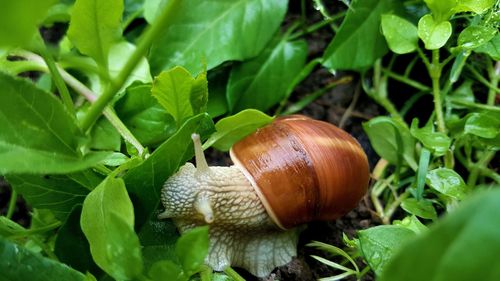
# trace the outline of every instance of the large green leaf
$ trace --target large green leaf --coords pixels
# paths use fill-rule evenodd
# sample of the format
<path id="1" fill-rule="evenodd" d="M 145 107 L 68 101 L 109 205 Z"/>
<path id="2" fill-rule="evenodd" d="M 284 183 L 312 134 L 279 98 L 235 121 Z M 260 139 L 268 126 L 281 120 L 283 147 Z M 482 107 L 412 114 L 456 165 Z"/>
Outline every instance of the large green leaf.
<path id="1" fill-rule="evenodd" d="M 173 119 L 158 102 L 156 99 L 151 96 L 151 84 L 134 84 L 127 88 L 126 93 L 115 105 L 115 109 L 119 117 L 141 143 L 147 146 L 155 146 L 162 142 L 175 132 L 176 123 Z"/>
<path id="2" fill-rule="evenodd" d="M 94 165 L 110 154 L 106 152 L 92 152 L 82 156 L 79 150 L 84 136 L 77 126 L 74 117 L 68 113 L 59 100 L 54 96 L 39 89 L 31 83 L 23 79 L 15 78 L 0 72 L 0 127 L 2 131 L 0 135 L 0 174 L 15 173 L 66 173 L 84 169 Z"/>
<path id="3" fill-rule="evenodd" d="M 97 266 L 93 261 L 91 256 L 89 244 L 84 235 L 80 226 L 80 220 L 82 208 L 82 205 L 76 205 L 73 209 L 68 218 L 58 231 L 54 247 L 54 252 L 60 261 L 71 266 L 73 268 L 81 272 L 85 272 L 89 271 L 95 275 L 101 273 Z"/>
<path id="4" fill-rule="evenodd" d="M 351 3 L 350 8 L 338 32 L 325 51 L 322 64 L 329 69 L 339 69 L 362 70 L 372 66 L 375 60 L 383 56 L 387 51 L 387 45 L 380 31 L 381 15 L 390 12 L 396 8 L 397 1 L 385 0 L 356 0 Z"/>
<path id="5" fill-rule="evenodd" d="M 69 28 L 67 33 L 69 38 L 78 49 L 82 53 L 95 59 L 97 63 L 103 66 L 107 66 L 109 50 L 113 42 L 117 41 L 121 34 L 120 24 L 123 12 L 123 0 L 77 0 L 73 8 Z"/>
<path id="6" fill-rule="evenodd" d="M 287 0 L 207 0 L 203 1 L 193 0 L 183 0 L 172 18 L 169 28 L 153 43 L 149 59 L 154 74 L 177 65 L 185 67 L 189 72 L 196 74 L 202 71 L 205 64 L 208 70 L 228 60 L 241 60 L 255 56 L 261 51 L 282 22 L 287 8 Z"/>
<path id="7" fill-rule="evenodd" d="M 32 207 L 40 209 L 51 209 L 58 219 L 64 221 L 71 211 L 74 206 L 82 203 L 88 193 L 103 179 L 92 171 L 84 171 L 66 175 L 48 175 L 44 176 L 32 175 L 11 175 L 7 176 L 7 180 L 12 186 Z"/>
<path id="8" fill-rule="evenodd" d="M 416 170 L 417 166 L 414 155 L 415 151 L 415 140 L 411 135 L 410 131 L 401 121 L 384 116 L 380 116 L 370 120 L 370 121 L 363 123 L 363 127 L 368 136 L 373 147 L 377 154 L 392 164 L 403 164 L 402 160 L 405 160 L 408 165 Z"/>
<path id="9" fill-rule="evenodd" d="M 485 191 L 471 198 L 452 213 L 432 226 L 429 231 L 411 241 L 396 254 L 385 268 L 379 281 L 418 281 L 424 280 L 431 281 L 443 281 L 452 280 L 457 281 L 480 280 L 500 280 L 500 261 L 497 256 L 500 251 L 500 191 L 498 186 L 491 190 Z"/>
<path id="10" fill-rule="evenodd" d="M 396 15 L 388 14 L 382 16 L 381 21 L 381 25 L 383 34 L 386 39 L 390 49 L 394 52 L 398 54 L 403 54 L 412 52 L 416 50 L 418 46 L 418 40 L 417 27 L 407 20 Z"/>
<path id="11" fill-rule="evenodd" d="M 494 37 L 488 42 L 473 50 L 475 51 L 475 52 L 488 54 L 492 59 L 496 60 L 500 60 L 500 33 L 497 33 L 495 37 Z"/>
<path id="12" fill-rule="evenodd" d="M 132 279 L 142 272 L 143 265 L 139 240 L 134 230 L 134 209 L 122 179 L 115 179 L 112 175 L 107 178 L 88 195 L 84 201 L 80 223 L 84 234 L 89 242 L 92 256 L 97 265 L 117 280 L 128 280 Z"/>
<path id="13" fill-rule="evenodd" d="M 359 231 L 359 243 L 363 256 L 377 275 L 380 275 L 390 260 L 401 246 L 409 239 L 415 236 L 415 232 L 403 226 L 391 225 L 382 225 Z"/>
<path id="14" fill-rule="evenodd" d="M 265 111 L 282 100 L 287 94 L 289 86 L 302 69 L 304 67 L 307 56 L 307 43 L 303 40 L 295 41 L 291 42 L 284 39 L 265 48 L 263 52 L 255 58 L 244 62 L 235 66 L 231 71 L 227 87 L 227 98 L 231 112 L 237 112 L 247 108 L 253 108 Z"/>
<path id="15" fill-rule="evenodd" d="M 44 17 L 51 5 L 57 1 L 55 0 L 20 0 L 16 1 L 6 0 L 0 0 L 0 47 L 22 47 L 28 44 L 37 31 L 38 24 L 42 22 Z"/>
<path id="16" fill-rule="evenodd" d="M 178 168 L 193 155 L 193 145 L 191 139 L 191 134 L 196 132 L 203 136 L 205 136 L 213 131 L 213 124 L 211 118 L 206 114 L 201 114 L 188 119 L 179 130 L 155 150 L 153 154 L 148 158 L 139 166 L 127 172 L 124 178 L 131 197 L 134 202 L 136 217 L 136 225 L 138 229 L 143 225 L 157 208 L 160 198 L 160 192 L 164 183 Z"/>
<path id="17" fill-rule="evenodd" d="M 86 280 L 85 275 L 61 263 L 34 253 L 22 247 L 12 243 L 0 236 L 0 279 L 8 281 L 20 281 L 24 280 L 37 281 L 42 281 L 63 280 L 67 281 L 80 280 Z"/>
<path id="18" fill-rule="evenodd" d="M 155 78 L 151 92 L 152 94 L 165 109 L 175 120 L 179 125 L 188 118 L 196 114 L 200 113 L 202 109 L 206 107 L 206 103 L 208 98 L 208 86 L 205 72 L 200 73 L 196 78 L 193 78 L 187 70 L 181 67 L 173 67 L 175 68 L 163 72 Z"/>
<path id="19" fill-rule="evenodd" d="M 234 143 L 238 141 L 253 132 L 257 129 L 273 121 L 273 118 L 257 110 L 251 109 L 247 109 L 236 114 L 219 120 L 215 125 L 216 132 L 211 135 L 207 141 L 203 144 L 203 148 L 207 148 L 213 146 L 219 150 L 228 151 Z"/>

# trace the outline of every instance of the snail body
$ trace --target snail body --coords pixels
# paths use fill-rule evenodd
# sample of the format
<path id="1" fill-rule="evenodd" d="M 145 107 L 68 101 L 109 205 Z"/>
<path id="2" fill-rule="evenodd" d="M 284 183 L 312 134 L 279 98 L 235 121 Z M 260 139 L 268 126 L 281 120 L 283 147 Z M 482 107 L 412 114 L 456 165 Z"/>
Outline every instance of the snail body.
<path id="1" fill-rule="evenodd" d="M 356 140 L 340 129 L 328 123 L 311 119 L 304 116 L 295 115 L 278 119 L 235 144 L 229 153 L 235 165 L 228 167 L 208 167 L 203 154 L 199 137 L 194 134 L 196 168 L 190 162 L 181 167 L 177 173 L 167 180 L 161 194 L 161 200 L 165 210 L 158 218 L 173 218 L 181 233 L 196 226 L 209 224 L 210 248 L 206 263 L 216 270 L 221 270 L 230 265 L 244 268 L 256 276 L 266 276 L 277 266 L 287 264 L 296 253 L 298 231 L 304 223 L 316 220 L 333 220 L 353 209 L 366 191 L 369 178 L 369 170 L 366 156 Z"/>

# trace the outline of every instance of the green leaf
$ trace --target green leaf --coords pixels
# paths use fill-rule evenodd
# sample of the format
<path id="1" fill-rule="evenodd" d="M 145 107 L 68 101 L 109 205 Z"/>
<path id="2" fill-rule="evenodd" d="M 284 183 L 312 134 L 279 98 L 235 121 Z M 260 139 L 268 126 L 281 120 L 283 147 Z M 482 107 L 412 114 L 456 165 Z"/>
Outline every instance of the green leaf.
<path id="1" fill-rule="evenodd" d="M 415 153 L 414 151 L 415 141 L 411 135 L 410 130 L 400 121 L 387 117 L 381 116 L 371 119 L 370 121 L 363 123 L 363 127 L 368 136 L 373 147 L 377 154 L 391 163 L 396 165 L 403 164 L 401 160 L 405 160 L 408 165 L 414 169 L 418 166 L 415 160 Z"/>
<path id="2" fill-rule="evenodd" d="M 112 44 L 120 39 L 121 33 L 120 25 L 123 12 L 123 0 L 76 0 L 72 10 L 71 20 L 67 34 L 72 43 L 77 47 L 80 52 L 93 58 L 99 65 L 107 68 L 109 50 Z"/>
<path id="3" fill-rule="evenodd" d="M 151 91 L 152 94 L 169 114 L 173 117 L 177 124 L 180 125 L 185 120 L 195 114 L 195 109 L 198 113 L 205 107 L 208 97 L 208 90 L 206 78 L 206 74 L 202 73 L 194 79 L 187 70 L 181 67 L 174 67 L 173 69 L 160 73 L 155 79 Z"/>
<path id="4" fill-rule="evenodd" d="M 451 16 L 454 12 L 454 8 L 457 6 L 458 2 L 457 0 L 424 0 L 424 1 L 427 5 L 431 11 L 434 18 L 435 19 L 439 22 L 447 21 Z"/>
<path id="5" fill-rule="evenodd" d="M 1 0 L 0 3 L 1 8 L 0 13 L 0 47 L 23 47 L 28 45 L 33 37 L 38 31 L 38 26 L 43 20 L 49 9 L 57 0 L 20 0 L 16 1 L 6 0 Z"/>
<path id="6" fill-rule="evenodd" d="M 387 42 L 390 49 L 395 53 L 399 54 L 403 54 L 410 53 L 416 50 L 418 46 L 418 40 L 417 27 L 410 22 L 396 15 L 391 14 L 382 15 L 381 22 L 382 32 Z"/>
<path id="7" fill-rule="evenodd" d="M 208 97 L 208 87 L 207 74 L 205 70 L 199 74 L 193 81 L 190 96 L 190 101 L 194 115 L 199 114 L 205 112 L 207 107 Z"/>
<path id="8" fill-rule="evenodd" d="M 204 226 L 200 227 L 194 228 L 184 233 L 179 239 L 176 244 L 176 253 L 179 259 L 183 269 L 186 274 L 190 276 L 199 271 L 200 266 L 204 264 L 204 260 L 208 253 L 209 242 L 208 235 L 208 226 Z"/>
<path id="9" fill-rule="evenodd" d="M 356 0 L 351 3 L 347 14 L 338 31 L 324 53 L 322 64 L 326 67 L 334 70 L 338 69 L 363 70 L 372 66 L 375 60 L 383 56 L 387 51 L 387 47 L 384 39 L 380 31 L 381 15 L 392 11 L 399 5 L 396 1 L 384 0 Z M 362 45 L 362 49 L 358 48 Z"/>
<path id="10" fill-rule="evenodd" d="M 307 45 L 304 40 L 292 41 L 287 41 L 286 38 L 265 48 L 261 54 L 255 58 L 244 62 L 233 67 L 230 74 L 227 89 L 227 98 L 231 112 L 238 112 L 247 108 L 253 108 L 264 111 L 275 105 L 279 102 L 287 95 L 288 87 L 304 67 L 307 56 Z"/>
<path id="11" fill-rule="evenodd" d="M 119 151 L 121 144 L 121 137 L 118 132 L 107 119 L 103 117 L 104 118 L 100 118 L 92 128 L 91 133 L 91 138 L 90 147 L 91 149 Z"/>
<path id="12" fill-rule="evenodd" d="M 169 28 L 152 44 L 149 60 L 154 74 L 177 65 L 185 67 L 191 73 L 195 74 L 201 72 L 206 64 L 207 71 L 211 69 L 225 61 L 232 60 L 243 60 L 257 55 L 264 47 L 280 25 L 284 17 L 287 7 L 287 0 L 281 0 L 270 1 L 264 0 L 239 0 L 229 1 L 207 0 L 201 2 L 197 0 L 184 0 L 180 4 L 178 9 L 171 19 Z"/>
<path id="13" fill-rule="evenodd" d="M 61 263 L 34 253 L 24 248 L 6 240 L 2 237 L 0 237 L 0 272 L 2 272 L 2 276 L 0 278 L 3 280 L 19 280 L 42 281 L 63 280 L 67 281 L 86 280 L 85 275 Z"/>
<path id="14" fill-rule="evenodd" d="M 492 139 L 496 137 L 500 133 L 499 129 L 500 127 L 500 115 L 490 112 L 475 113 L 475 112 L 467 115 L 464 129 L 464 133 L 469 134 L 475 135 L 483 138 Z"/>
<path id="15" fill-rule="evenodd" d="M 19 193 L 32 207 L 40 209 L 48 209 L 52 211 L 60 221 L 65 221 L 74 206 L 80 204 L 84 201 L 85 196 L 103 179 L 92 171 L 83 171 L 77 173 L 65 175 L 47 175 L 43 176 L 33 175 L 10 175 L 6 178 L 15 191 Z"/>
<path id="16" fill-rule="evenodd" d="M 438 49 L 445 45 L 451 35 L 452 31 L 451 23 L 448 21 L 442 21 L 440 22 L 435 20 L 431 14 L 427 14 L 420 19 L 418 23 L 418 35 L 425 45 L 425 48 L 431 50 Z"/>
<path id="17" fill-rule="evenodd" d="M 429 171 L 426 176 L 426 182 L 430 187 L 439 192 L 450 197 L 461 200 L 465 197 L 467 187 L 461 176 L 453 170 L 446 168 L 436 168 L 436 169 Z"/>
<path id="18" fill-rule="evenodd" d="M 225 71 L 225 69 L 218 69 L 220 70 L 215 70 L 208 73 L 208 85 L 210 96 L 208 100 L 207 107 L 207 111 L 209 115 L 213 118 L 217 117 L 224 114 L 228 111 L 228 106 L 226 98 L 226 92 L 228 79 L 229 75 L 229 71 Z"/>
<path id="19" fill-rule="evenodd" d="M 465 202 L 454 211 L 435 224 L 425 233 L 407 244 L 391 261 L 386 267 L 379 281 L 419 281 L 423 280 L 442 281 L 452 280 L 457 281 L 480 280 L 500 280 L 500 263 L 498 256 L 500 249 L 500 221 L 498 217 L 500 213 L 500 190 L 497 186 L 488 191 L 484 191 Z"/>
<path id="20" fill-rule="evenodd" d="M 407 228 L 400 226 L 388 225 L 374 227 L 364 230 L 358 232 L 360 248 L 363 256 L 370 266 L 378 276 L 382 273 L 391 259 L 406 241 L 415 236 L 415 233 Z"/>
<path id="21" fill-rule="evenodd" d="M 480 53 L 484 53 L 488 55 L 493 59 L 497 61 L 500 60 L 500 33 L 497 33 L 490 41 L 482 45 L 475 49 L 474 48 L 474 52 Z"/>
<path id="22" fill-rule="evenodd" d="M 80 218 L 82 209 L 82 205 L 76 205 L 65 222 L 58 231 L 54 247 L 54 252 L 60 261 L 81 272 L 91 271 L 94 275 L 101 273 L 92 259 L 88 242 L 83 233 L 80 226 Z"/>
<path id="23" fill-rule="evenodd" d="M 143 265 L 139 240 L 134 230 L 134 209 L 126 190 L 125 185 L 122 179 L 116 179 L 112 177 L 108 177 L 88 195 L 83 204 L 83 208 L 80 222 L 82 230 L 89 242 L 92 256 L 97 265 L 105 271 L 109 275 L 118 280 L 132 279 L 141 273 Z"/>
<path id="24" fill-rule="evenodd" d="M 405 217 L 403 220 L 397 220 L 393 221 L 393 225 L 401 226 L 411 230 L 417 234 L 419 234 L 423 233 L 429 229 L 425 225 L 421 223 L 417 217 L 413 215 Z"/>
<path id="25" fill-rule="evenodd" d="M 59 100 L 54 96 L 39 89 L 31 83 L 23 79 L 15 78 L 0 72 L 0 83 L 2 87 L 0 97 L 0 127 L 3 131 L 0 135 L 0 174 L 15 173 L 67 173 L 85 169 L 96 164 L 110 154 L 106 152 L 91 152 L 81 156 L 80 148 L 84 136 L 76 124 L 74 117 L 68 113 Z"/>
<path id="26" fill-rule="evenodd" d="M 154 264 L 149 271 L 148 276 L 154 281 L 165 281 L 167 280 L 172 281 L 183 280 L 187 280 L 180 265 L 176 264 L 169 260 L 162 260 Z"/>
<path id="27" fill-rule="evenodd" d="M 163 260 L 170 260 L 177 263 L 177 257 L 175 253 L 175 243 L 179 237 L 178 231 L 172 220 L 159 220 L 153 216 L 140 228 L 139 237 L 141 243 L 144 265 L 145 272 L 149 271 L 154 264 Z"/>
<path id="28" fill-rule="evenodd" d="M 173 119 L 158 102 L 156 99 L 151 96 L 151 84 L 134 84 L 127 88 L 125 95 L 116 103 L 115 108 L 118 116 L 134 135 L 143 145 L 150 146 L 155 146 L 162 142 L 175 132 L 176 125 Z"/>
<path id="29" fill-rule="evenodd" d="M 458 39 L 458 45 L 466 49 L 474 49 L 488 42 L 497 34 L 498 30 L 492 27 L 480 25 L 473 26 L 468 26 L 459 34 Z"/>
<path id="30" fill-rule="evenodd" d="M 437 215 L 436 211 L 433 206 L 431 201 L 425 199 L 419 200 L 412 198 L 407 198 L 402 201 L 401 206 L 405 211 L 416 216 L 427 219 L 435 220 L 437 219 Z"/>
<path id="31" fill-rule="evenodd" d="M 495 4 L 495 0 L 462 0 L 458 1 L 457 5 L 454 10 L 455 13 L 462 12 L 468 12 L 470 11 L 478 14 L 482 14 L 483 13 L 489 9 Z M 438 1 L 440 0 L 436 0 L 434 1 Z"/>
<path id="32" fill-rule="evenodd" d="M 213 131 L 213 124 L 211 118 L 206 114 L 201 114 L 188 119 L 179 130 L 155 150 L 141 165 L 130 170 L 126 173 L 124 177 L 128 190 L 135 202 L 136 226 L 139 229 L 156 209 L 160 199 L 160 192 L 165 181 L 177 170 L 179 166 L 192 157 L 193 153 L 193 146 L 191 138 L 191 133 L 198 132 L 201 136 L 205 136 Z"/>
<path id="33" fill-rule="evenodd" d="M 228 151 L 233 144 L 253 132 L 257 129 L 273 121 L 273 118 L 257 110 L 251 109 L 241 111 L 237 114 L 219 120 L 215 125 L 216 132 L 212 134 L 209 138 L 203 145 L 204 149 L 205 149 L 211 146 L 223 151 Z"/>
<path id="34" fill-rule="evenodd" d="M 419 120 L 416 118 L 412 121 L 410 130 L 411 134 L 421 142 L 424 146 L 430 150 L 437 156 L 443 156 L 448 151 L 451 144 L 451 140 L 445 133 L 439 132 L 435 132 L 431 122 L 428 122 L 427 125 L 422 128 L 418 128 Z"/>

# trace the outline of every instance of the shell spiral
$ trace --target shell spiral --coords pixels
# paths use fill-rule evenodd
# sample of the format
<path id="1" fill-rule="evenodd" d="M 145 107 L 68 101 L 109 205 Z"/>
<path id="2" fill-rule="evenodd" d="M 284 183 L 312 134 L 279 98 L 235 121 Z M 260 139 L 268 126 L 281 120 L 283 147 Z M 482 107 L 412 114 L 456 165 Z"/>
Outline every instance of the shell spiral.
<path id="1" fill-rule="evenodd" d="M 301 115 L 294 115 L 277 119 L 269 125 L 262 128 L 235 144 L 230 151 L 232 159 L 237 167 L 245 174 L 252 184 L 270 216 L 279 227 L 288 229 L 301 224 L 317 220 L 333 220 L 345 214 L 355 207 L 366 192 L 369 181 L 369 167 L 366 155 L 357 141 L 350 135 L 341 129 L 329 123 L 312 119 Z"/>

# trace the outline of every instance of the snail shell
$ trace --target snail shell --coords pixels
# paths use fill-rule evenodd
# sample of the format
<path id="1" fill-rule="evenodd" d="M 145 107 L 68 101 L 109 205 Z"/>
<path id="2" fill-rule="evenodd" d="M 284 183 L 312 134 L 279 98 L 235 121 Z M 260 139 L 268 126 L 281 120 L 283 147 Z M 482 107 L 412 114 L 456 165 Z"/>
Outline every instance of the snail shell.
<path id="1" fill-rule="evenodd" d="M 355 207 L 367 190 L 369 179 L 369 167 L 366 155 L 356 140 L 346 132 L 329 123 L 298 115 L 294 115 L 283 118 L 279 118 L 269 125 L 248 136 L 234 145 L 230 152 L 231 158 L 235 164 L 247 176 L 270 216 L 277 225 L 286 229 L 315 220 L 333 220 L 343 215 Z"/>

